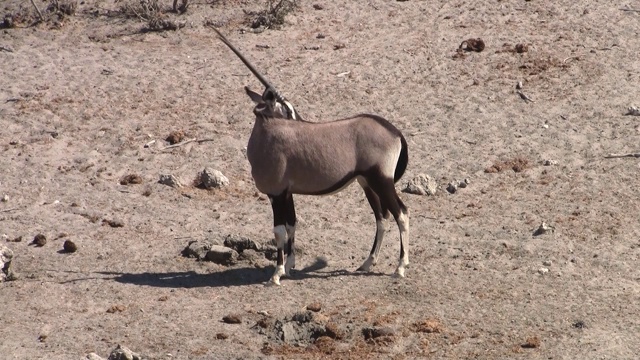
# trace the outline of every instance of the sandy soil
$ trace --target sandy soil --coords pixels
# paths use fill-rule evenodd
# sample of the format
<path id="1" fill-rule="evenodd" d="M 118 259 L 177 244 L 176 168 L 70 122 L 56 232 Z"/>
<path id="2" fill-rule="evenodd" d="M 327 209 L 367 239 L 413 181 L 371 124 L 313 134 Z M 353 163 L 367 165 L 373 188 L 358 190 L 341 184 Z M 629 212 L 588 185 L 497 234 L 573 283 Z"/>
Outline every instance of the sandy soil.
<path id="1" fill-rule="evenodd" d="M 185 15 L 165 14 L 167 18 L 186 25 L 177 31 L 146 32 L 147 21 L 120 16 L 119 10 L 126 1 L 85 0 L 72 16 L 52 20 L 46 3 L 36 1 L 49 20 L 33 26 L 17 21 L 18 27 L 0 30 L 0 195 L 8 195 L 0 205 L 2 244 L 13 250 L 17 280 L 0 284 L 0 353 L 4 359 L 79 359 L 93 352 L 105 357 L 120 343 L 148 359 L 327 358 L 634 359 L 640 350 L 640 193 L 637 158 L 604 159 L 608 153 L 640 152 L 640 117 L 624 115 L 628 106 L 640 104 L 640 12 L 621 11 L 618 3 L 606 1 L 346 1 L 302 1 L 280 30 L 246 33 L 245 12 L 265 9 L 265 1 L 192 1 Z M 230 233 L 266 244 L 272 237 L 271 209 L 265 197 L 256 195 L 244 151 L 253 124 L 252 105 L 242 89 L 246 84 L 261 92 L 259 84 L 204 23 L 215 23 L 310 120 L 323 122 L 367 111 L 384 116 L 402 130 L 409 144 L 410 163 L 402 183 L 424 172 L 436 178 L 440 186 L 436 196 L 401 195 L 411 212 L 410 262 L 405 280 L 391 278 L 399 251 L 397 228 L 390 226 L 375 273 L 354 273 L 369 252 L 375 229 L 373 217 L 359 186 L 329 197 L 297 197 L 299 258 L 297 271 L 279 287 L 264 287 L 274 263 L 262 258 L 228 267 L 180 256 L 190 240 L 220 241 Z M 202 190 L 191 184 L 205 166 L 221 170 L 232 184 L 220 190 Z M 164 150 L 168 133 L 182 129 L 188 138 L 211 139 Z M 8 0 L 0 8 L 4 14 L 30 14 L 30 2 Z M 480 37 L 487 44 L 483 52 L 456 52 L 463 40 Z M 485 172 L 490 166 L 517 160 L 528 162 L 522 171 Z M 161 174 L 174 174 L 187 186 L 179 190 L 157 183 Z M 444 190 L 449 180 L 470 178 L 470 185 L 452 195 Z M 132 173 L 141 176 L 142 184 L 120 185 L 121 178 Z M 61 252 L 64 240 L 74 240 L 79 250 L 71 254 Z M 49 240 L 43 248 L 28 244 L 40 232 Z M 518 80 L 534 103 L 523 100 L 514 90 Z M 543 220 L 555 230 L 532 236 Z M 321 309 L 310 317 L 303 312 L 310 303 Z M 239 316 L 239 325 L 221 321 L 227 315 Z M 526 52 L 515 52 L 515 44 L 526 44 Z M 543 160 L 556 160 L 558 165 L 543 166 Z"/>

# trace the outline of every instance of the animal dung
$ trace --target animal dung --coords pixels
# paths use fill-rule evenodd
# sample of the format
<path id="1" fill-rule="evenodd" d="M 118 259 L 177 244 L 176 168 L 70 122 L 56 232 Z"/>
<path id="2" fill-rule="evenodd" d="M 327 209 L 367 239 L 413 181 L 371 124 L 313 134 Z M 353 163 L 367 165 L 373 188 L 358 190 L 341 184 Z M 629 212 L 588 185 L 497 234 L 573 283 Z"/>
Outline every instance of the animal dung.
<path id="1" fill-rule="evenodd" d="M 481 52 L 485 49 L 485 45 L 484 41 L 480 38 L 470 38 L 466 40 L 465 40 L 460 44 L 459 49 L 459 50 L 468 51 Z"/>
<path id="2" fill-rule="evenodd" d="M 77 251 L 77 246 L 74 242 L 70 240 L 66 240 L 63 245 L 63 250 L 68 253 L 73 253 Z"/>
<path id="3" fill-rule="evenodd" d="M 34 238 L 32 242 L 32 244 L 37 245 L 35 246 L 41 247 L 45 245 L 47 241 L 46 236 L 42 234 L 37 234 Z"/>
<path id="4" fill-rule="evenodd" d="M 122 185 L 137 184 L 141 184 L 143 181 L 142 177 L 136 174 L 130 174 L 125 176 L 120 180 L 120 184 Z"/>

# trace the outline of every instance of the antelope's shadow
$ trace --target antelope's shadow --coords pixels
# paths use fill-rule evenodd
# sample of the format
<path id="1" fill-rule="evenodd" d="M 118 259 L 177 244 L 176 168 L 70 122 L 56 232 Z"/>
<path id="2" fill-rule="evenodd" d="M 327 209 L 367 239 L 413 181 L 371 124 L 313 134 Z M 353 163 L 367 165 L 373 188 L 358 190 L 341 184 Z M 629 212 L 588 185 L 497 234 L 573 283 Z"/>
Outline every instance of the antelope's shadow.
<path id="1" fill-rule="evenodd" d="M 99 274 L 111 277 L 114 281 L 126 284 L 143 285 L 157 287 L 180 288 L 215 287 L 243 286 L 267 283 L 276 268 L 272 266 L 264 268 L 247 267 L 230 269 L 219 272 L 200 274 L 193 271 L 161 273 L 133 273 L 99 272 Z M 320 271 L 328 266 L 326 260 L 318 258 L 314 263 L 298 271 L 292 269 L 292 276 L 283 278 L 283 281 L 298 281 L 313 278 L 327 278 L 339 276 L 381 276 L 381 273 L 372 273 L 356 272 L 344 270 Z"/>

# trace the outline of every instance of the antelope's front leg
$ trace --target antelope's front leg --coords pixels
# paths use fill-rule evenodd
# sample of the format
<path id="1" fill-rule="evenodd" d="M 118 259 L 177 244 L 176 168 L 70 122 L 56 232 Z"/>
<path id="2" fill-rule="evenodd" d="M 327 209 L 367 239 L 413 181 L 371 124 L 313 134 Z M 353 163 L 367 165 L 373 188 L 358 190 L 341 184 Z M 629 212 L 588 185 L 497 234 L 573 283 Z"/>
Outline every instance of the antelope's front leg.
<path id="1" fill-rule="evenodd" d="M 285 273 L 284 259 L 285 255 L 285 247 L 287 244 L 288 237 L 287 230 L 285 225 L 286 221 L 286 212 L 287 208 L 286 203 L 286 192 L 276 196 L 268 196 L 271 202 L 274 218 L 274 230 L 273 228 L 277 249 L 277 261 L 275 271 L 268 284 L 269 285 L 280 285 L 280 279 Z"/>
<path id="2" fill-rule="evenodd" d="M 280 277 L 285 275 L 284 258 L 284 251 L 287 240 L 287 233 L 285 225 L 278 225 L 274 227 L 274 233 L 276 242 L 277 250 L 277 262 L 275 271 L 270 281 L 272 285 L 280 285 Z"/>

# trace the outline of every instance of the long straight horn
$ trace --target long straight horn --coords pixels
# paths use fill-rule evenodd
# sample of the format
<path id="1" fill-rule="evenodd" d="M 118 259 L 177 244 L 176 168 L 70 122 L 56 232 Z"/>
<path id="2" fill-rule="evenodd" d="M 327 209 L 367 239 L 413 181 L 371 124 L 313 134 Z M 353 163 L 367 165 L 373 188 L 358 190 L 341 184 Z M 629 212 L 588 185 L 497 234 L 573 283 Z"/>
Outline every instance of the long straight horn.
<path id="1" fill-rule="evenodd" d="M 218 34 L 219 38 L 233 51 L 248 68 L 258 79 L 266 88 L 272 89 L 276 96 L 278 101 L 284 101 L 285 99 L 279 93 L 275 88 L 275 87 L 268 82 L 255 68 L 240 52 L 238 49 L 233 46 L 230 42 L 219 30 L 214 27 L 212 27 L 214 31 Z"/>

